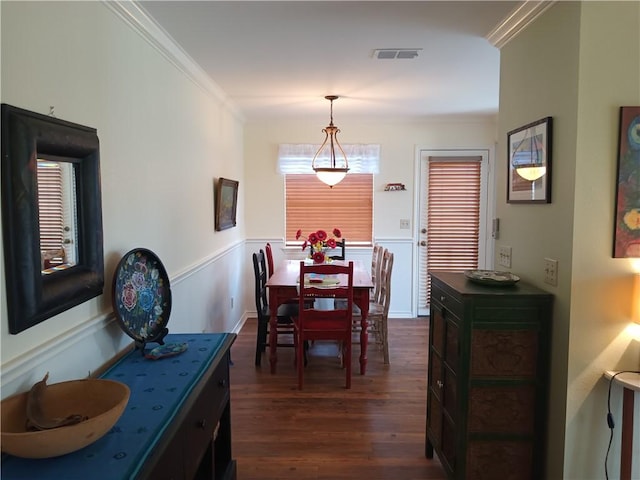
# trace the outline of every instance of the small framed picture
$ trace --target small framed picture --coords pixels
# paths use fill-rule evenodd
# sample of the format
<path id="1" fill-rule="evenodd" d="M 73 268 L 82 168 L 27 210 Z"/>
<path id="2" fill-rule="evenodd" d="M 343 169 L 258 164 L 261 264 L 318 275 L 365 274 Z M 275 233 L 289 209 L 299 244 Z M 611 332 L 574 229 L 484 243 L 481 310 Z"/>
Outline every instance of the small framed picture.
<path id="1" fill-rule="evenodd" d="M 215 187 L 215 230 L 219 231 L 237 226 L 236 221 L 237 199 L 239 182 L 237 181 L 224 178 L 219 178 Z"/>
<path id="2" fill-rule="evenodd" d="M 508 166 L 507 171 L 507 203 L 551 203 L 551 159 L 552 137 L 552 117 L 547 117 L 511 131 L 507 133 Z"/>

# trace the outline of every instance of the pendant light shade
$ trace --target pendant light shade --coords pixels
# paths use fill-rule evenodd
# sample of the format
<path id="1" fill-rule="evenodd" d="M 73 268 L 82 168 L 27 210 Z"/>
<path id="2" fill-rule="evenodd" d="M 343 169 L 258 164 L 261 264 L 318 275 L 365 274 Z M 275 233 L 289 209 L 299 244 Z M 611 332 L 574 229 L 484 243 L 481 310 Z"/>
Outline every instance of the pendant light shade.
<path id="1" fill-rule="evenodd" d="M 328 126 L 322 130 L 325 134 L 324 141 L 315 155 L 312 161 L 312 167 L 320 181 L 332 187 L 344 179 L 349 169 L 346 155 L 338 142 L 337 135 L 340 131 L 333 123 L 333 101 L 340 97 L 331 95 L 324 98 L 331 102 L 330 117 L 330 122 Z M 336 158 L 336 151 L 340 152 Z"/>

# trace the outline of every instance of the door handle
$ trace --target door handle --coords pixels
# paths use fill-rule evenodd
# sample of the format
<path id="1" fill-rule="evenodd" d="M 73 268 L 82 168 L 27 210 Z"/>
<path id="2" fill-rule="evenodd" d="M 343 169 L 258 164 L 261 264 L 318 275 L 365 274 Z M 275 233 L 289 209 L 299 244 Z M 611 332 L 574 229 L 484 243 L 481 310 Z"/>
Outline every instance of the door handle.
<path id="1" fill-rule="evenodd" d="M 427 242 L 423 240 L 423 241 L 420 242 L 420 246 L 426 247 L 427 246 Z"/>

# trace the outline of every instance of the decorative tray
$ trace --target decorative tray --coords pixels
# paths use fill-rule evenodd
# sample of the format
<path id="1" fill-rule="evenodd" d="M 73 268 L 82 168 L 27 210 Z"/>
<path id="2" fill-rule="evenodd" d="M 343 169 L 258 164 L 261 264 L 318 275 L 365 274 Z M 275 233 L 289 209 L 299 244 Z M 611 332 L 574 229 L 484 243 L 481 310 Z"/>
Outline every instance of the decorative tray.
<path id="1" fill-rule="evenodd" d="M 163 338 L 168 332 L 167 325 L 171 309 L 171 291 L 167 273 L 160 259 L 152 251 L 142 248 L 136 248 L 125 254 L 116 267 L 113 282 L 112 300 L 115 314 L 122 329 L 135 340 L 137 348 L 144 349 L 145 343 L 156 342 L 163 346 Z"/>
<path id="2" fill-rule="evenodd" d="M 489 270 L 468 270 L 463 273 L 470 281 L 480 284 L 491 286 L 508 286 L 513 285 L 521 279 L 519 277 L 508 272 Z"/>

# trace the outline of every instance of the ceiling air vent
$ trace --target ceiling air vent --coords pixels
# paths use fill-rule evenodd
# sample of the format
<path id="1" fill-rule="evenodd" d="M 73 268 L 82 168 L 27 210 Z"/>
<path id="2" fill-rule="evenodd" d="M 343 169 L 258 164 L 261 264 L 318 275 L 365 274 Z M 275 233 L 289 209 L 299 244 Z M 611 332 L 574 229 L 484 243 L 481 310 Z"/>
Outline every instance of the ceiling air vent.
<path id="1" fill-rule="evenodd" d="M 374 50 L 373 58 L 380 59 L 413 59 L 417 57 L 422 49 L 420 48 L 398 48 L 394 49 L 388 48 L 386 49 L 378 49 Z"/>

